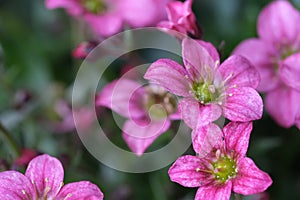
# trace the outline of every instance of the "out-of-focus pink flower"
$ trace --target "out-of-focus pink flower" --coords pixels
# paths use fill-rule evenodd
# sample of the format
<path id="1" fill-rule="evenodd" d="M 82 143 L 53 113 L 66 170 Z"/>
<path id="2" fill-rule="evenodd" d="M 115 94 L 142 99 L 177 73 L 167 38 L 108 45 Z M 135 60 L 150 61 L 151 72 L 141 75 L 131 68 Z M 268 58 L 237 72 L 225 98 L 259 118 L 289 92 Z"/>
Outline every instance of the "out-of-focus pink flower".
<path id="1" fill-rule="evenodd" d="M 107 37 L 117 33 L 122 30 L 125 26 L 136 27 L 155 26 L 158 22 L 166 18 L 166 13 L 165 8 L 166 4 L 173 0 L 138 0 L 140 1 L 132 0 L 46 0 L 46 7 L 50 9 L 59 8 L 65 8 L 67 12 L 76 17 L 81 17 L 86 20 L 95 33 L 103 37 Z"/>
<path id="2" fill-rule="evenodd" d="M 261 77 L 261 82 L 257 89 L 263 92 L 266 92 L 265 104 L 268 112 L 275 120 L 278 124 L 286 128 L 296 124 L 300 130 L 300 105 L 299 103 L 300 95 L 300 28 L 299 24 L 300 18 L 300 12 L 292 6 L 289 1 L 273 1 L 262 10 L 258 18 L 257 26 L 258 38 L 251 38 L 244 41 L 236 47 L 233 53 L 245 56 L 247 58 L 252 62 L 259 72 Z"/>
<path id="3" fill-rule="evenodd" d="M 259 75 L 255 69 L 248 60 L 240 56 L 232 56 L 219 65 L 219 56 L 212 44 L 202 41 L 192 40 L 187 38 L 182 40 L 182 51 L 184 67 L 173 61 L 168 59 L 161 59 L 153 63 L 147 71 L 144 77 L 149 80 L 154 81 L 172 93 L 184 97 L 179 103 L 179 110 L 185 123 L 193 129 L 196 128 L 199 123 L 204 126 L 217 119 L 222 115 L 232 121 L 238 121 L 243 122 L 255 120 L 261 118 L 263 108 L 262 99 L 254 88 L 256 88 L 259 82 Z"/>
<path id="4" fill-rule="evenodd" d="M 61 200 L 66 199 L 70 200 L 81 199 L 96 199 L 103 200 L 103 194 L 97 186 L 87 181 L 83 181 L 71 183 L 65 185 L 63 184 L 64 172 L 63 167 L 60 161 L 55 158 L 45 154 L 37 157 L 32 160 L 29 164 L 27 169 L 25 175 L 22 174 L 16 171 L 8 171 L 0 172 L 0 199 L 11 200 L 24 200 L 53 199 Z"/>
<path id="5" fill-rule="evenodd" d="M 193 0 L 187 0 L 184 2 L 177 1 L 171 2 L 167 5 L 167 7 L 168 21 L 163 21 L 159 23 L 158 23 L 157 27 L 161 28 L 162 30 L 167 32 L 181 39 L 185 36 L 188 36 L 199 39 L 202 37 L 202 32 L 200 28 L 197 23 L 196 18 L 192 10 L 192 6 Z M 176 34 L 176 32 L 182 33 L 180 34 Z"/>
<path id="6" fill-rule="evenodd" d="M 174 96 L 159 86 L 152 84 L 142 87 L 138 82 L 128 79 L 122 79 L 116 80 L 104 87 L 96 97 L 96 105 L 108 107 L 122 116 L 128 118 L 128 119 L 123 126 L 123 138 L 132 151 L 139 156 L 143 154 L 148 147 L 152 144 L 154 140 L 168 129 L 172 121 L 170 120 L 179 119 L 179 115 L 177 112 L 177 102 Z"/>
<path id="7" fill-rule="evenodd" d="M 24 166 L 28 165 L 28 164 L 32 159 L 38 155 L 38 152 L 36 150 L 24 148 L 25 149 L 22 149 L 21 155 L 20 157 L 16 159 L 14 163 L 19 166 Z"/>
<path id="8" fill-rule="evenodd" d="M 29 90 L 21 89 L 23 90 L 19 90 L 15 93 L 13 101 L 13 107 L 16 109 L 21 109 L 32 99 L 32 95 Z"/>
<path id="9" fill-rule="evenodd" d="M 98 42 L 90 41 L 86 41 L 88 42 L 81 42 L 72 52 L 72 54 L 73 58 L 80 59 L 85 59 L 88 55 L 98 44 Z"/>
<path id="10" fill-rule="evenodd" d="M 52 130 L 56 133 L 62 133 L 71 132 L 75 130 L 76 128 L 85 129 L 89 128 L 93 121 L 93 113 L 94 111 L 92 109 L 83 107 L 79 108 L 72 108 L 70 104 L 65 100 L 59 100 L 55 102 L 54 107 L 55 114 L 59 115 L 58 116 L 58 119 L 53 119 L 49 121 L 49 125 Z M 73 113 L 80 117 L 80 120 L 79 117 L 76 126 L 75 125 L 74 116 L 73 118 Z"/>
<path id="11" fill-rule="evenodd" d="M 186 187 L 199 187 L 194 200 L 229 200 L 232 189 L 236 193 L 244 195 L 249 195 L 265 191 L 272 183 L 270 176 L 266 173 L 260 170 L 250 158 L 246 157 L 250 134 L 252 129 L 252 122 L 231 122 L 221 131 L 216 125 L 212 124 L 210 125 L 216 127 L 208 129 L 217 131 L 213 135 L 211 132 L 197 131 L 193 134 L 193 146 L 198 156 L 192 156 L 188 155 L 178 158 L 169 170 L 169 175 L 172 181 L 176 182 Z M 209 141 L 212 141 L 217 139 L 216 145 L 210 146 Z M 208 137 L 210 138 L 207 143 L 203 143 L 204 139 Z"/>

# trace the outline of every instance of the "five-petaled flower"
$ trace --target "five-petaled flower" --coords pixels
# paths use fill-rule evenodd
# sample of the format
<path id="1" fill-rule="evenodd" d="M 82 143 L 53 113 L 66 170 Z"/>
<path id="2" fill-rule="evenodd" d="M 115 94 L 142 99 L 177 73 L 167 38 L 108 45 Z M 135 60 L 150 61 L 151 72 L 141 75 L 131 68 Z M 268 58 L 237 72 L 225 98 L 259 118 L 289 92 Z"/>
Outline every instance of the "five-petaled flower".
<path id="1" fill-rule="evenodd" d="M 192 10 L 192 8 L 193 0 L 187 0 L 184 2 L 177 1 L 171 2 L 167 5 L 167 7 L 168 21 L 163 21 L 159 23 L 158 23 L 157 27 L 161 28 L 162 30 L 174 35 L 181 39 L 182 39 L 187 36 L 200 39 L 202 36 L 202 31 L 200 27 L 197 22 L 196 18 Z M 176 34 L 178 32 L 181 34 Z"/>
<path id="2" fill-rule="evenodd" d="M 185 123 L 193 129 L 199 124 L 204 126 L 217 119 L 222 115 L 232 121 L 238 121 L 243 122 L 255 120 L 261 118 L 263 109 L 262 99 L 255 89 L 259 83 L 259 75 L 255 69 L 246 58 L 239 56 L 232 56 L 225 60 L 223 64 L 219 65 L 219 56 L 212 44 L 203 41 L 186 38 L 182 42 L 182 51 L 184 67 L 169 59 L 161 59 L 153 63 L 148 69 L 144 77 L 149 80 L 154 81 L 172 93 L 184 97 L 179 103 L 179 110 Z"/>
<path id="3" fill-rule="evenodd" d="M 280 125 L 287 128 L 296 125 L 300 130 L 300 106 L 299 102 L 300 96 L 300 28 L 299 24 L 300 20 L 300 12 L 292 6 L 290 2 L 286 1 L 274 1 L 265 7 L 261 12 L 258 18 L 257 26 L 258 38 L 251 38 L 244 41 L 236 47 L 233 53 L 244 56 L 252 62 L 259 72 L 261 77 L 261 82 L 257 89 L 263 92 L 266 92 L 265 103 L 267 111 L 275 120 Z"/>
<path id="4" fill-rule="evenodd" d="M 102 37 L 106 37 L 110 36 L 119 32 L 127 26 L 129 26 L 133 28 L 149 26 L 154 26 L 160 21 L 166 18 L 166 13 L 165 8 L 166 4 L 172 0 L 102 0 L 46 0 L 46 7 L 50 9 L 59 8 L 65 8 L 67 12 L 76 17 L 81 18 L 88 22 L 93 31 L 98 35 Z"/>
<path id="5" fill-rule="evenodd" d="M 63 167 L 60 161 L 55 158 L 45 154 L 40 156 L 36 157 L 30 162 L 26 171 L 24 175 L 16 171 L 8 171 L 0 172 L 0 200 L 41 200 L 39 199 L 47 200 L 77 200 L 81 199 L 92 200 L 103 200 L 103 194 L 97 186 L 87 181 L 83 181 L 71 183 L 63 185 L 64 172 Z"/>
<path id="6" fill-rule="evenodd" d="M 110 83 L 104 87 L 96 97 L 96 105 L 108 107 L 122 116 L 128 118 L 128 119 L 123 126 L 123 138 L 131 150 L 138 155 L 142 155 L 145 151 L 153 142 L 156 138 L 166 131 L 167 131 L 171 124 L 171 120 L 175 120 L 181 118 L 177 111 L 177 100 L 174 95 L 169 93 L 161 87 L 154 84 L 150 84 L 142 87 L 142 85 L 135 81 L 129 79 L 121 78 Z"/>
<path id="7" fill-rule="evenodd" d="M 193 145 L 197 155 L 195 156 L 188 155 L 179 157 L 169 170 L 169 175 L 172 181 L 176 182 L 186 187 L 199 187 L 195 197 L 196 200 L 229 200 L 232 189 L 236 193 L 244 195 L 248 195 L 263 192 L 272 184 L 272 180 L 268 174 L 258 169 L 252 159 L 246 157 L 250 134 L 252 129 L 252 122 L 231 122 L 224 127 L 222 132 L 214 123 L 207 131 L 199 130 L 195 131 L 193 135 Z M 199 129 L 203 129 L 203 127 L 198 127 Z"/>

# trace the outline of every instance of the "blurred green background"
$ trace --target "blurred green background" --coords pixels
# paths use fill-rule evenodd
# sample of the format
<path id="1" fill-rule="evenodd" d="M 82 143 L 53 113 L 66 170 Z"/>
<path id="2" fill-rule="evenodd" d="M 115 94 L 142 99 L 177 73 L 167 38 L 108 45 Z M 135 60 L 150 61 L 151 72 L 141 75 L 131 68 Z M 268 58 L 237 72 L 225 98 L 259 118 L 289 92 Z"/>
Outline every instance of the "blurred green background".
<path id="1" fill-rule="evenodd" d="M 35 149 L 42 153 L 48 153 L 57 157 L 63 162 L 65 169 L 65 182 L 84 180 L 89 180 L 97 184 L 105 194 L 105 199 L 114 200 L 140 199 L 151 200 L 193 200 L 196 189 L 185 188 L 170 181 L 167 173 L 168 167 L 154 172 L 142 174 L 131 174 L 119 172 L 102 165 L 85 150 L 75 132 L 71 132 L 63 134 L 54 134 L 48 127 L 46 121 L 50 119 L 60 119 L 53 111 L 53 102 L 58 98 L 70 98 L 69 89 L 72 84 L 80 65 L 81 61 L 71 59 L 71 52 L 81 40 L 88 39 L 81 29 L 82 23 L 73 19 L 62 10 L 46 10 L 43 0 L 0 0 L 0 119 L 13 134 L 12 136 L 17 142 L 18 146 Z M 294 127 L 287 129 L 279 127 L 265 112 L 262 120 L 255 121 L 248 154 L 261 169 L 269 173 L 274 181 L 272 186 L 267 191 L 271 199 L 278 200 L 294 200 L 300 199 L 300 131 Z M 193 9 L 204 31 L 204 40 L 212 42 L 220 51 L 223 60 L 228 57 L 235 46 L 241 41 L 247 38 L 256 36 L 256 20 L 260 10 L 271 0 L 195 0 Z M 5 141 L 0 139 L 0 171 L 12 168 L 13 158 Z M 115 142 L 126 147 L 120 136 L 121 130 L 114 128 L 113 123 L 107 125 L 113 133 Z M 30 94 L 30 100 L 20 106 L 16 94 L 23 91 Z M 166 134 L 153 145 L 158 146 L 172 138 L 171 134 Z M 117 65 L 114 73 L 108 73 L 108 81 L 116 78 L 120 70 Z M 293 4 L 300 9 L 300 0 L 294 0 Z M 109 118 L 111 113 L 108 109 L 102 112 Z M 192 149 L 185 153 L 193 154 Z M 26 168 L 19 167 L 18 171 Z"/>

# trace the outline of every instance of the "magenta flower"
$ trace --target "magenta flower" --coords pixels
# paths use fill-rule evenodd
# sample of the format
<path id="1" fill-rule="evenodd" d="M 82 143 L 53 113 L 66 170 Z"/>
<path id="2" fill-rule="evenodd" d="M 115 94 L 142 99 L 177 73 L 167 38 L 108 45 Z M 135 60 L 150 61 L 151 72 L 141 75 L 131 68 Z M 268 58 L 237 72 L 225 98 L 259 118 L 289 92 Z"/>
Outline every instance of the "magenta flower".
<path id="1" fill-rule="evenodd" d="M 196 18 L 192 10 L 192 6 L 193 0 L 187 0 L 184 2 L 177 1 L 171 2 L 167 5 L 167 9 L 168 21 L 163 21 L 159 23 L 158 23 L 157 27 L 161 28 L 162 30 L 171 33 L 169 34 L 174 34 L 179 38 L 182 39 L 182 37 L 189 35 L 189 36 L 200 39 L 202 36 L 202 32 L 200 28 L 197 23 Z M 175 34 L 177 32 L 181 33 L 183 34 Z"/>
<path id="2" fill-rule="evenodd" d="M 182 40 L 182 51 L 184 67 L 173 61 L 168 59 L 161 59 L 153 63 L 146 72 L 145 78 L 156 82 L 172 93 L 184 97 L 179 103 L 179 107 L 182 117 L 186 124 L 192 128 L 196 128 L 198 123 L 202 125 L 206 125 L 211 122 L 218 119 L 222 114 L 231 121 L 239 121 L 244 122 L 254 120 L 261 118 L 263 105 L 261 98 L 254 88 L 256 88 L 259 82 L 259 75 L 253 66 L 244 58 L 240 56 L 232 56 L 226 60 L 223 64 L 219 65 L 219 56 L 216 50 L 210 43 L 188 39 Z"/>
<path id="3" fill-rule="evenodd" d="M 54 103 L 54 109 L 52 114 L 56 114 L 56 118 L 52 119 L 52 118 L 47 121 L 46 123 L 49 127 L 54 133 L 64 133 L 71 132 L 76 130 L 76 128 L 83 129 L 88 129 L 93 122 L 93 110 L 89 108 L 85 107 L 72 108 L 70 104 L 66 100 L 62 99 L 60 99 L 55 102 Z M 77 121 L 76 126 L 74 120 L 73 113 L 77 115 L 79 120 Z"/>
<path id="4" fill-rule="evenodd" d="M 270 176 L 266 173 L 257 168 L 253 160 L 245 156 L 247 151 L 249 139 L 252 128 L 252 122 L 231 122 L 225 126 L 222 134 L 221 130 L 216 125 L 212 124 L 210 131 L 197 130 L 193 134 L 193 145 L 198 156 L 192 156 L 188 155 L 178 158 L 169 170 L 169 175 L 172 181 L 176 182 L 186 187 L 199 187 L 194 200 L 229 200 L 232 189 L 236 193 L 244 195 L 249 195 L 265 191 L 272 183 Z M 217 143 L 212 150 L 209 143 L 204 144 L 203 142 L 206 137 L 211 139 L 205 141 L 212 141 L 217 140 Z M 207 150 L 206 154 L 202 153 Z"/>
<path id="5" fill-rule="evenodd" d="M 300 28 L 299 24 L 300 18 L 300 13 L 287 1 L 274 1 L 265 7 L 261 12 L 258 18 L 257 26 L 258 38 L 251 38 L 244 41 L 234 50 L 234 54 L 243 55 L 251 61 L 259 72 L 261 77 L 261 82 L 257 89 L 267 93 L 265 100 L 266 108 L 269 113 L 275 120 L 278 124 L 284 127 L 289 127 L 296 124 L 300 130 L 300 105 L 299 103 L 300 95 Z"/>
<path id="6" fill-rule="evenodd" d="M 107 37 L 117 33 L 122 30 L 125 26 L 136 27 L 153 26 L 160 21 L 166 18 L 165 5 L 172 0 L 138 0 L 140 1 L 132 0 L 46 0 L 46 7 L 50 9 L 61 8 L 65 8 L 67 12 L 76 17 L 82 17 L 85 19 L 96 34 L 102 37 Z"/>
<path id="7" fill-rule="evenodd" d="M 83 181 L 71 183 L 65 185 L 63 184 L 64 172 L 62 165 L 59 160 L 55 158 L 45 154 L 37 157 L 32 160 L 29 164 L 27 169 L 24 175 L 16 171 L 8 171 L 0 172 L 0 199 L 11 200 L 38 200 L 42 199 L 47 200 L 84 200 L 103 200 L 103 195 L 97 186 L 87 181 Z"/>
<path id="8" fill-rule="evenodd" d="M 97 47 L 98 43 L 99 42 L 91 41 L 84 41 L 86 42 L 82 42 L 79 44 L 77 46 L 72 52 L 72 57 L 78 59 L 85 59 L 93 49 Z"/>
<path id="9" fill-rule="evenodd" d="M 123 126 L 123 138 L 132 151 L 139 156 L 143 154 L 148 147 L 152 144 L 154 140 L 168 129 L 172 121 L 170 120 L 179 119 L 179 115 L 177 112 L 177 103 L 175 97 L 157 85 L 152 84 L 143 87 L 138 83 L 129 79 L 120 79 L 114 81 L 103 88 L 96 98 L 96 105 L 108 107 L 122 116 L 128 118 L 128 119 Z"/>
<path id="10" fill-rule="evenodd" d="M 38 153 L 37 151 L 33 149 L 23 148 L 21 151 L 21 155 L 14 161 L 14 165 L 15 164 L 18 166 L 27 166 L 30 161 L 35 157 L 39 154 Z"/>

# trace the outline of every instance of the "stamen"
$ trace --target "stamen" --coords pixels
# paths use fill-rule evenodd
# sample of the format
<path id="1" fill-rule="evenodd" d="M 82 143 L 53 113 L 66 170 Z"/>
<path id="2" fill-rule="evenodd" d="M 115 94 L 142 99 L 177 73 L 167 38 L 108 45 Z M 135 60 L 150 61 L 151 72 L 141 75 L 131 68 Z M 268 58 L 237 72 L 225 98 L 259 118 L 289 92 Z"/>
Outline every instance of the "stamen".
<path id="1" fill-rule="evenodd" d="M 198 172 L 202 172 L 211 174 L 211 171 L 209 170 L 202 169 L 198 168 L 197 167 L 195 171 Z"/>
<path id="2" fill-rule="evenodd" d="M 238 87 L 237 84 L 235 84 L 231 87 L 233 88 L 237 88 Z"/>
<path id="3" fill-rule="evenodd" d="M 26 192 L 23 188 L 22 192 L 25 196 L 26 194 Z"/>
<path id="4" fill-rule="evenodd" d="M 232 97 L 234 95 L 231 93 L 229 93 L 228 96 Z"/>
<path id="5" fill-rule="evenodd" d="M 220 61 L 218 59 L 215 63 L 214 68 L 215 71 L 219 65 Z"/>
<path id="6" fill-rule="evenodd" d="M 72 194 L 70 193 L 63 199 L 66 200 L 71 197 L 72 197 Z"/>
<path id="7" fill-rule="evenodd" d="M 45 186 L 43 197 L 47 197 L 48 194 L 51 189 L 51 188 L 48 184 L 49 180 L 46 176 L 45 180 L 46 184 L 46 188 Z"/>
<path id="8" fill-rule="evenodd" d="M 214 85 L 210 85 L 209 84 L 208 89 L 213 95 L 216 91 L 216 89 Z"/>
<path id="9" fill-rule="evenodd" d="M 225 82 L 226 84 L 228 80 L 233 77 L 234 73 L 233 72 L 231 73 L 225 78 L 223 82 L 225 86 Z"/>

